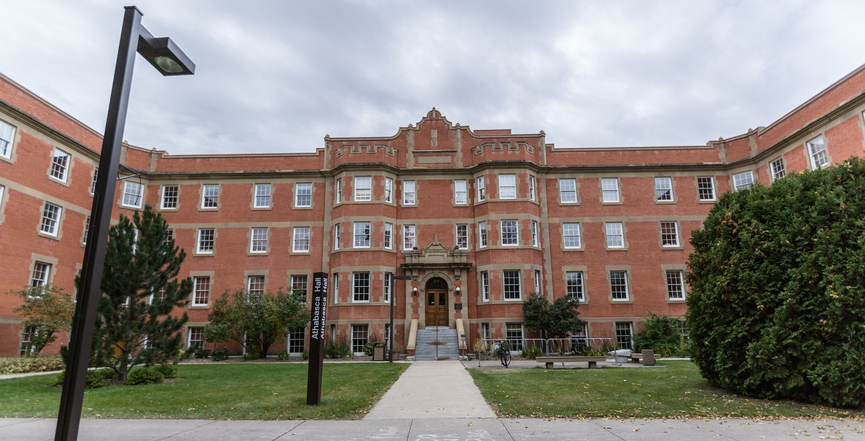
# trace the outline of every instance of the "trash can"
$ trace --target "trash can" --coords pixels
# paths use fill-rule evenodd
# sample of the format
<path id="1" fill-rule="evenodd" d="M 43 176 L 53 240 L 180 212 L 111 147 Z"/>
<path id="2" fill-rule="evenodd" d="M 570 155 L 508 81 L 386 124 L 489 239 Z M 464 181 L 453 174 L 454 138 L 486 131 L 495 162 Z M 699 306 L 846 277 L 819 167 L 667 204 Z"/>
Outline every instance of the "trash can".
<path id="1" fill-rule="evenodd" d="M 373 361 L 385 361 L 385 348 L 386 346 L 384 342 L 374 342 L 373 345 Z"/>

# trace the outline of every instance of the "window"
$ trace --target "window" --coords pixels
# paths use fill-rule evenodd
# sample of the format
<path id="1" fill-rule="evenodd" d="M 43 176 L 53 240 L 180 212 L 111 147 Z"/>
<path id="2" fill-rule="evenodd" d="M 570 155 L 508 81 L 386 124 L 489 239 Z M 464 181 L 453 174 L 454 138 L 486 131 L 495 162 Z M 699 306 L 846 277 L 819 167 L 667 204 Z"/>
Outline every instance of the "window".
<path id="1" fill-rule="evenodd" d="M 686 322 L 683 320 L 681 320 L 677 323 L 676 328 L 683 337 L 684 337 L 684 341 L 686 344 L 690 343 L 689 332 Z"/>
<path id="2" fill-rule="evenodd" d="M 499 199 L 516 199 L 516 176 L 513 174 L 503 174 L 499 176 Z"/>
<path id="3" fill-rule="evenodd" d="M 504 300 L 521 300 L 520 271 L 507 270 L 503 271 L 504 287 Z"/>
<path id="4" fill-rule="evenodd" d="M 46 202 L 45 203 L 42 220 L 40 227 L 40 231 L 48 235 L 56 237 L 58 234 L 60 220 L 62 212 L 62 207 Z"/>
<path id="5" fill-rule="evenodd" d="M 385 346 L 386 348 L 390 348 L 390 339 L 392 335 L 390 323 L 386 323 L 384 326 L 384 338 Z"/>
<path id="6" fill-rule="evenodd" d="M 534 201 L 536 198 L 536 189 L 535 184 L 536 184 L 534 176 L 529 176 L 529 192 L 530 200 Z"/>
<path id="7" fill-rule="evenodd" d="M 416 202 L 416 185 L 415 181 L 403 181 L 404 188 L 403 197 L 403 205 L 414 205 Z"/>
<path id="8" fill-rule="evenodd" d="M 203 347 L 204 343 L 204 327 L 188 327 L 188 348 L 196 348 Z"/>
<path id="9" fill-rule="evenodd" d="M 490 284 L 488 272 L 484 271 L 485 272 L 481 272 L 481 283 L 482 301 L 486 302 L 490 300 Z"/>
<path id="10" fill-rule="evenodd" d="M 560 195 L 561 203 L 577 203 L 576 179 L 560 179 L 559 182 Z"/>
<path id="11" fill-rule="evenodd" d="M 370 222 L 354 222 L 354 248 L 370 248 Z"/>
<path id="12" fill-rule="evenodd" d="M 564 223 L 563 226 L 563 236 L 564 248 L 569 249 L 579 249 L 581 246 L 580 227 L 580 223 Z"/>
<path id="13" fill-rule="evenodd" d="M 255 195 L 254 208 L 269 208 L 271 204 L 271 184 L 255 184 Z"/>
<path id="14" fill-rule="evenodd" d="M 668 298 L 672 300 L 683 300 L 685 297 L 685 292 L 682 274 L 682 271 L 678 270 L 668 270 L 666 273 L 666 281 Z"/>
<path id="15" fill-rule="evenodd" d="M 456 244 L 459 249 L 468 249 L 468 225 L 464 224 L 457 224 L 456 227 Z"/>
<path id="16" fill-rule="evenodd" d="M 197 253 L 202 254 L 206 254 L 213 253 L 215 241 L 215 229 L 198 229 L 198 240 Z"/>
<path id="17" fill-rule="evenodd" d="M 383 290 L 384 296 L 383 301 L 390 304 L 392 295 L 393 285 L 393 273 L 384 273 L 384 285 Z"/>
<path id="18" fill-rule="evenodd" d="M 0 121 L 0 156 L 6 158 L 10 158 L 15 132 L 15 127 L 3 121 Z"/>
<path id="19" fill-rule="evenodd" d="M 35 262 L 33 272 L 31 277 L 30 286 L 42 286 L 47 285 L 49 278 L 51 268 L 51 264 L 40 262 Z"/>
<path id="20" fill-rule="evenodd" d="M 51 167 L 50 176 L 62 182 L 66 182 L 67 173 L 69 165 L 70 155 L 67 153 L 59 149 L 54 149 L 53 158 Z"/>
<path id="21" fill-rule="evenodd" d="M 209 302 L 210 284 L 210 277 L 194 277 L 194 289 L 192 306 L 207 306 Z"/>
<path id="22" fill-rule="evenodd" d="M 786 173 L 785 174 L 785 169 L 782 156 L 770 162 L 770 171 L 773 181 L 780 179 L 785 177 Z"/>
<path id="23" fill-rule="evenodd" d="M 176 209 L 178 206 L 178 185 L 164 185 L 162 188 L 162 192 L 161 209 Z"/>
<path id="24" fill-rule="evenodd" d="M 354 191 L 354 201 L 371 201 L 371 177 L 354 177 L 354 184 L 355 186 Z"/>
<path id="25" fill-rule="evenodd" d="M 312 183 L 300 183 L 295 186 L 296 193 L 295 206 L 298 207 L 311 207 L 312 203 Z"/>
<path id="26" fill-rule="evenodd" d="M 485 248 L 487 245 L 487 225 L 485 221 L 483 221 L 478 223 L 479 237 L 479 248 Z"/>
<path id="27" fill-rule="evenodd" d="M 606 223 L 606 232 L 607 248 L 624 248 L 623 231 L 623 227 L 622 223 Z"/>
<path id="28" fill-rule="evenodd" d="M 218 208 L 219 196 L 219 185 L 203 185 L 202 194 L 202 208 Z"/>
<path id="29" fill-rule="evenodd" d="M 753 177 L 751 171 L 747 171 L 742 173 L 736 174 L 733 175 L 734 181 L 734 186 L 736 191 L 752 188 L 751 187 L 753 184 Z"/>
<path id="30" fill-rule="evenodd" d="M 340 227 L 340 223 L 339 225 L 338 223 L 334 225 L 334 250 L 338 250 L 340 248 L 341 234 Z"/>
<path id="31" fill-rule="evenodd" d="M 384 236 L 384 245 L 385 249 L 391 249 L 392 247 L 393 224 L 389 223 L 385 223 Z"/>
<path id="32" fill-rule="evenodd" d="M 333 273 L 333 285 L 332 283 L 333 289 L 333 304 L 338 303 L 339 295 L 339 274 L 337 273 Z"/>
<path id="33" fill-rule="evenodd" d="M 610 271 L 609 278 L 610 278 L 611 294 L 613 300 L 628 300 L 629 298 L 627 275 L 627 271 Z"/>
<path id="34" fill-rule="evenodd" d="M 671 178 L 667 177 L 656 177 L 654 180 L 655 184 L 656 200 L 659 201 L 673 201 L 672 188 L 672 183 Z"/>
<path id="35" fill-rule="evenodd" d="M 697 177 L 698 195 L 700 201 L 715 201 L 714 181 L 713 177 Z"/>
<path id="36" fill-rule="evenodd" d="M 138 208 L 140 209 L 143 192 L 143 185 L 136 182 L 128 181 L 124 183 L 124 190 L 122 202 L 123 206 Z"/>
<path id="37" fill-rule="evenodd" d="M 523 328 L 521 323 L 506 323 L 506 338 L 510 347 L 510 351 L 521 351 L 523 347 Z"/>
<path id="38" fill-rule="evenodd" d="M 385 202 L 388 203 L 392 203 L 393 199 L 393 179 L 391 178 L 385 178 Z"/>
<path id="39" fill-rule="evenodd" d="M 812 169 L 816 170 L 816 169 L 824 167 L 829 164 L 828 156 L 827 155 L 824 140 L 822 135 L 821 135 L 807 142 L 812 164 Z"/>
<path id="40" fill-rule="evenodd" d="M 454 183 L 454 192 L 455 190 L 454 198 L 455 204 L 467 204 L 467 180 L 456 180 Z"/>
<path id="41" fill-rule="evenodd" d="M 677 222 L 660 222 L 661 236 L 662 246 L 667 247 L 675 247 L 679 246 L 677 227 Z"/>
<path id="42" fill-rule="evenodd" d="M 83 238 L 82 239 L 82 244 L 86 246 L 87 242 L 91 217 L 87 216 L 85 221 Z M 2 199 L 2 189 L 0 189 L 0 199 Z"/>
<path id="43" fill-rule="evenodd" d="M 518 220 L 501 220 L 501 241 L 502 245 L 507 246 L 513 246 L 519 244 L 518 230 Z"/>
<path id="44" fill-rule="evenodd" d="M 335 205 L 338 204 L 342 201 L 342 178 L 337 178 L 335 184 Z"/>
<path id="45" fill-rule="evenodd" d="M 370 298 L 370 274 L 367 272 L 357 272 L 353 274 L 353 302 L 369 302 Z"/>
<path id="46" fill-rule="evenodd" d="M 583 273 L 580 271 L 566 272 L 566 292 L 569 297 L 576 300 L 583 301 L 584 299 L 584 294 Z"/>
<path id="47" fill-rule="evenodd" d="M 632 349 L 632 322 L 615 322 L 616 332 L 616 342 L 618 347 L 622 349 Z"/>
<path id="48" fill-rule="evenodd" d="M 412 250 L 416 245 L 416 239 L 415 235 L 416 233 L 414 225 L 404 225 L 403 237 L 404 239 L 404 245 L 403 250 Z"/>
<path id="49" fill-rule="evenodd" d="M 351 325 L 352 333 L 352 351 L 357 355 L 363 354 L 363 349 L 368 340 L 368 325 Z"/>
<path id="50" fill-rule="evenodd" d="M 94 167 L 94 171 L 92 180 L 90 190 L 89 192 L 91 196 L 95 194 L 96 185 L 98 176 L 98 167 Z"/>
<path id="51" fill-rule="evenodd" d="M 601 178 L 603 203 L 616 203 L 620 201 L 619 197 L 618 180 L 617 178 Z"/>
<path id="52" fill-rule="evenodd" d="M 34 326 L 25 326 L 22 333 L 19 355 L 22 357 L 27 356 L 33 353 L 34 349 L 32 345 L 34 337 L 36 337 L 37 333 L 38 332 Z"/>
<path id="53" fill-rule="evenodd" d="M 485 182 L 484 177 L 478 177 L 476 180 L 477 193 L 477 197 L 478 201 L 482 201 L 485 200 L 486 195 L 485 194 Z"/>
<path id="54" fill-rule="evenodd" d="M 171 244 L 174 240 L 174 230 L 172 229 L 167 229 L 165 234 L 164 243 L 169 244 Z"/>
<path id="55" fill-rule="evenodd" d="M 532 231 L 531 229 L 532 241 L 532 246 L 534 247 L 538 247 L 539 245 L 538 230 L 538 222 L 533 220 L 531 223 Z"/>
<path id="56" fill-rule="evenodd" d="M 248 285 L 247 290 L 248 294 L 253 295 L 259 295 L 264 294 L 264 286 L 265 280 L 264 276 L 250 276 L 248 279 Z"/>
<path id="57" fill-rule="evenodd" d="M 538 294 L 541 294 L 541 273 L 539 270 L 535 270 L 534 273 L 534 292 Z"/>
<path id="58" fill-rule="evenodd" d="M 293 293 L 296 289 L 306 295 L 307 291 L 307 281 L 308 279 L 306 275 L 291 275 L 291 288 Z"/>
<path id="59" fill-rule="evenodd" d="M 300 328 L 289 332 L 288 337 L 288 352 L 294 354 L 300 354 L 304 352 L 305 346 L 305 328 Z"/>
<path id="60" fill-rule="evenodd" d="M 487 340 L 490 339 L 490 328 L 489 323 L 482 323 L 481 326 L 482 338 Z"/>
<path id="61" fill-rule="evenodd" d="M 292 231 L 294 232 L 293 245 L 293 252 L 306 252 L 310 251 L 310 227 L 297 227 Z"/>

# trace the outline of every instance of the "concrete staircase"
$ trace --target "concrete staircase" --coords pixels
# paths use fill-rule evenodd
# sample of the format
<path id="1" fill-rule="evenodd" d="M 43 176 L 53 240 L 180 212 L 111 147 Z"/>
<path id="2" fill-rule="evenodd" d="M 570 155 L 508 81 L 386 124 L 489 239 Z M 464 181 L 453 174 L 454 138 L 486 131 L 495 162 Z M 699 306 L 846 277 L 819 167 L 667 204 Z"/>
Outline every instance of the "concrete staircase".
<path id="1" fill-rule="evenodd" d="M 426 327 L 428 328 L 418 330 L 415 354 L 416 360 L 420 361 L 427 360 L 437 360 L 436 355 L 436 350 L 438 347 L 438 360 L 444 360 L 448 359 L 455 360 L 459 360 L 459 350 L 456 329 L 449 329 L 446 327 Z M 436 334 L 438 334 L 438 344 L 436 344 Z"/>

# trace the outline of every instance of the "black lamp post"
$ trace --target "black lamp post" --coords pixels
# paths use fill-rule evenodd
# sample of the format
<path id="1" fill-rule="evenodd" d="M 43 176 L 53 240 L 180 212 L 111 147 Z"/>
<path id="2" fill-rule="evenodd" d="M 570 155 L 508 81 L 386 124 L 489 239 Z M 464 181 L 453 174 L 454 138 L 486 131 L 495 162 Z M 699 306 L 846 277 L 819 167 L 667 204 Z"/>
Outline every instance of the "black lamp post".
<path id="1" fill-rule="evenodd" d="M 73 321 L 72 332 L 55 436 L 55 441 L 77 441 L 84 392 L 97 312 L 97 303 L 102 294 L 101 283 L 117 177 L 128 101 L 136 52 L 140 53 L 165 76 L 193 74 L 195 66 L 183 52 L 168 38 L 155 38 L 141 24 L 142 13 L 135 6 L 127 6 L 125 12 L 99 165 L 99 170 L 92 205 L 89 238 L 85 250 L 83 268 L 78 292 L 80 293 Z"/>

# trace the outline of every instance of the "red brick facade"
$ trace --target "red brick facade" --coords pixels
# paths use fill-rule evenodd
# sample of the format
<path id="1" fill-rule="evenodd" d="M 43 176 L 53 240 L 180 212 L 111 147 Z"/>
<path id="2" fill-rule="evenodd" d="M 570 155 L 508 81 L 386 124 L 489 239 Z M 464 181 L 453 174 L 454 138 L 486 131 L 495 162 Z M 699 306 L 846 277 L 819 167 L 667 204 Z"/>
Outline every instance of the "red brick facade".
<path id="1" fill-rule="evenodd" d="M 503 337 L 506 324 L 522 322 L 522 301 L 537 290 L 552 299 L 571 294 L 582 294 L 581 316 L 589 322 L 588 337 L 615 337 L 615 323 L 631 323 L 635 332 L 648 312 L 677 316 L 685 314 L 687 287 L 674 288 L 691 250 L 689 232 L 698 228 L 718 195 L 748 181 L 770 184 L 779 164 L 787 174 L 814 167 L 816 157 L 833 164 L 864 152 L 865 68 L 860 68 L 773 124 L 730 139 L 709 142 L 704 146 L 592 149 L 556 148 L 545 142 L 544 132 L 518 135 L 506 130 L 477 130 L 451 123 L 435 108 L 414 125 L 400 128 L 394 136 L 374 138 L 325 138 L 323 149 L 301 154 L 179 155 L 125 145 L 121 164 L 140 175 L 118 182 L 114 215 L 133 211 L 123 194 L 141 184 L 143 202 L 159 208 L 172 227 L 177 244 L 189 253 L 180 276 L 201 277 L 203 290 L 188 308 L 191 328 L 205 325 L 213 298 L 263 280 L 265 290 L 301 285 L 319 271 L 331 274 L 331 298 L 327 331 L 350 339 L 352 325 L 366 325 L 370 336 L 382 336 L 390 314 L 384 288 L 390 275 L 412 275 L 412 281 L 390 281 L 396 301 L 395 318 L 396 343 L 404 350 L 412 319 L 421 327 L 427 325 L 426 284 L 439 277 L 447 285 L 447 322 L 452 329 L 461 319 L 470 346 L 485 323 L 494 337 Z M 5 77 L 0 77 L 0 134 L 14 130 L 8 146 L 0 151 L 0 259 L 3 263 L 0 293 L 31 284 L 36 265 L 51 265 L 46 280 L 71 291 L 82 260 L 85 223 L 93 199 L 90 193 L 101 136 Z M 16 355 L 22 338 L 21 318 L 12 312 L 20 300 L 6 296 L 0 299 L 0 356 Z M 44 221 L 48 204 L 61 209 L 55 225 Z M 70 155 L 66 167 L 51 169 L 56 155 Z"/>

